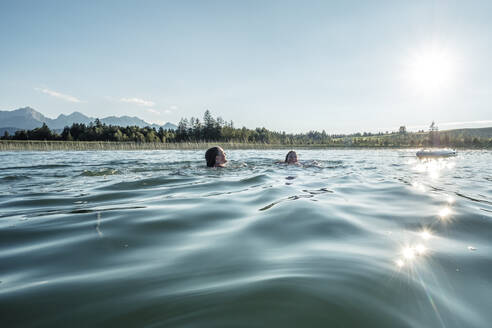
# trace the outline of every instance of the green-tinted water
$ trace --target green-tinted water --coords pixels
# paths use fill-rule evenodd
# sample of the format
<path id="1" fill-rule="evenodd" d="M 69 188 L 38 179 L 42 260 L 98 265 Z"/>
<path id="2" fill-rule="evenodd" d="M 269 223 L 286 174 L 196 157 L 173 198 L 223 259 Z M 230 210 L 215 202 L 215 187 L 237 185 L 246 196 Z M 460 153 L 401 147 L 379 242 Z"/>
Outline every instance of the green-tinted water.
<path id="1" fill-rule="evenodd" d="M 0 307 L 2 327 L 45 327 L 61 326 L 210 327 L 489 327 L 492 317 L 490 309 L 492 290 L 492 152 L 464 151 L 455 158 L 420 162 L 409 150 L 302 150 L 298 152 L 305 165 L 301 167 L 274 164 L 285 156 L 285 151 L 239 151 L 228 151 L 229 167 L 224 169 L 206 169 L 202 152 L 188 151 L 0 153 Z"/>

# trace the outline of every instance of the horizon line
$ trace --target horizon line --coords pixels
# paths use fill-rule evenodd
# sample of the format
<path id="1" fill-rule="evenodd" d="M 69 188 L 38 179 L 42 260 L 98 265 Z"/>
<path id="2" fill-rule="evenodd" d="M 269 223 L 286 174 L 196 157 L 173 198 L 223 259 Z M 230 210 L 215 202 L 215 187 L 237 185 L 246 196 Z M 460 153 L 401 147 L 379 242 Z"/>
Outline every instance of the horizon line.
<path id="1" fill-rule="evenodd" d="M 473 121 L 464 121 L 446 122 L 435 124 L 438 126 L 456 126 L 455 128 L 451 128 L 448 130 L 472 128 L 485 128 L 492 127 L 492 120 L 475 120 Z M 420 124 L 408 126 L 401 125 L 397 128 L 393 127 L 394 128 L 372 129 L 378 132 L 362 131 L 339 133 L 326 133 L 331 135 L 342 134 L 349 135 L 359 133 L 371 133 L 373 134 L 398 131 L 400 126 L 405 126 L 408 131 L 413 131 L 417 132 L 421 130 L 427 130 L 430 124 Z M 113 117 L 120 118 L 125 117 L 136 118 L 152 125 L 156 125 L 163 126 L 169 123 L 178 126 L 179 122 L 175 123 L 169 121 L 163 124 L 159 122 L 151 121 L 149 122 L 137 116 L 121 115 L 122 116 L 112 115 L 99 118 L 100 117 L 91 117 L 79 111 L 74 111 L 69 114 L 59 114 L 57 118 L 61 116 L 61 115 L 68 116 L 75 113 L 79 113 L 90 119 L 103 119 Z M 317 130 L 310 130 L 302 132 L 288 132 L 284 130 L 269 130 L 273 132 L 284 132 L 292 134 L 305 133 Z M 38 111 L 29 105 L 28 106 L 20 107 L 16 109 L 8 110 L 4 110 L 5 112 L 28 108 Z M 489 126 L 473 127 L 466 127 L 464 126 L 477 125 L 486 125 L 489 124 Z M 249 129 L 264 128 L 259 126 L 252 128 L 247 127 L 243 125 L 242 127 L 245 127 Z M 53 119 L 39 112 L 41 114 L 47 118 L 53 120 Z M 188 119 L 187 117 L 183 117 L 180 119 Z"/>

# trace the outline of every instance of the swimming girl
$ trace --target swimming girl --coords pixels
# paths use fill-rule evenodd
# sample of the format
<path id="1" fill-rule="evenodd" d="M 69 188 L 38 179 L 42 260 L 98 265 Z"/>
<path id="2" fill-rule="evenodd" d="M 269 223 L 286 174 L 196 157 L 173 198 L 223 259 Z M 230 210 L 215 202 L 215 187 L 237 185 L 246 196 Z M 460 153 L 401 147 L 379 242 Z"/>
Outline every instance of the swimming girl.
<path id="1" fill-rule="evenodd" d="M 227 162 L 226 155 L 224 151 L 221 147 L 217 146 L 218 147 L 213 147 L 207 150 L 205 154 L 205 156 L 207 167 L 224 167 Z"/>
<path id="2" fill-rule="evenodd" d="M 294 151 L 292 150 L 288 152 L 285 159 L 285 163 L 288 164 L 298 164 L 298 162 L 297 153 Z"/>

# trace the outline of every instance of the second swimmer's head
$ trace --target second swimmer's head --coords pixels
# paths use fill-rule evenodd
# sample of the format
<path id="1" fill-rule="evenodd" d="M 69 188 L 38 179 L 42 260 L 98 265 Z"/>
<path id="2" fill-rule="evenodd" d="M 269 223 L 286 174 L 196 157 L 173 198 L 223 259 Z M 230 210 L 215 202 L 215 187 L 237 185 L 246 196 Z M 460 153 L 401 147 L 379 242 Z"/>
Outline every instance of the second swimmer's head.
<path id="1" fill-rule="evenodd" d="M 294 164 L 298 162 L 297 153 L 294 151 L 292 150 L 288 152 L 286 156 L 285 161 L 288 164 Z"/>

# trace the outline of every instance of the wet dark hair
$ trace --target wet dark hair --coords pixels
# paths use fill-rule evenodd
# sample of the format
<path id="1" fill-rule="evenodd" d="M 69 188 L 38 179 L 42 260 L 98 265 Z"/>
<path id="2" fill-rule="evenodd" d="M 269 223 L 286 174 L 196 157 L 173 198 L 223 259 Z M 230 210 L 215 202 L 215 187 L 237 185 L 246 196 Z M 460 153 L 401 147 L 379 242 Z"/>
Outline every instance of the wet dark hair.
<path id="1" fill-rule="evenodd" d="M 285 159 L 285 162 L 288 162 L 289 155 L 292 153 L 296 154 L 297 155 L 295 151 L 292 150 L 288 152 Z"/>
<path id="2" fill-rule="evenodd" d="M 219 148 L 217 147 L 213 147 L 209 149 L 208 149 L 205 154 L 206 164 L 207 162 L 207 167 L 214 167 L 216 163 L 216 156 L 220 155 L 219 154 Z"/>

